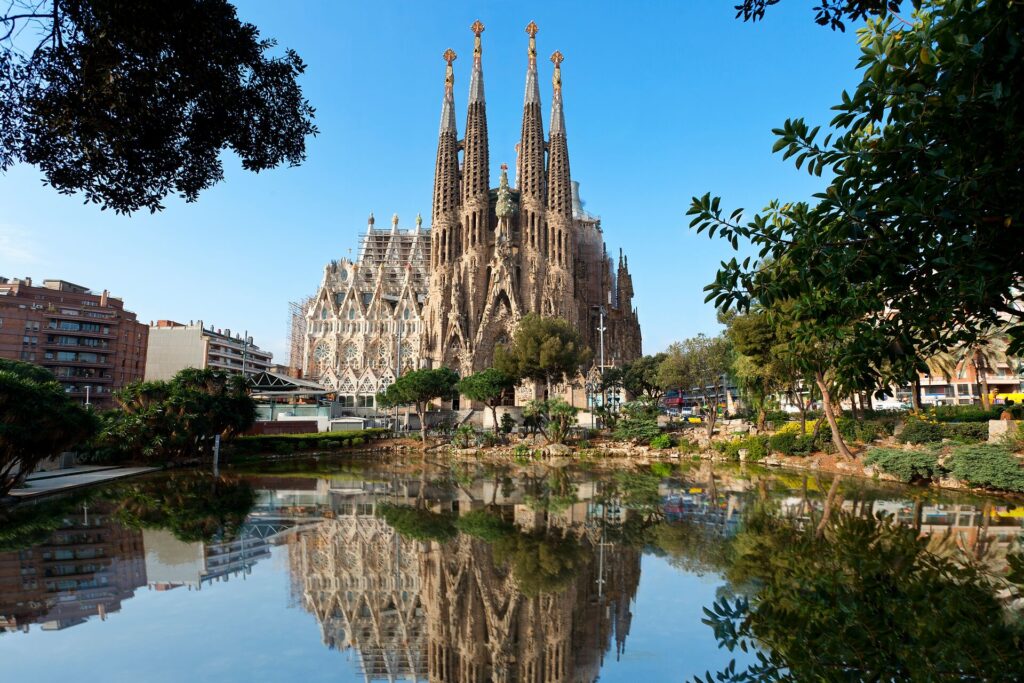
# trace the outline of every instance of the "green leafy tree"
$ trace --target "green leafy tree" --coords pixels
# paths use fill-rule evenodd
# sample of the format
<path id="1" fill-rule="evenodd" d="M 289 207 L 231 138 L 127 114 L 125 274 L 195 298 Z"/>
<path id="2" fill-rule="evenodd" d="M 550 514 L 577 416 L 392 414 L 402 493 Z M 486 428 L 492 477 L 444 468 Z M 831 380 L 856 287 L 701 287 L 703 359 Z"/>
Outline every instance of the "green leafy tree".
<path id="1" fill-rule="evenodd" d="M 588 364 L 591 358 L 591 352 L 582 342 L 580 335 L 567 321 L 559 318 L 545 318 L 533 313 L 522 318 L 510 345 L 497 347 L 495 351 L 494 367 L 505 374 L 518 380 L 530 380 L 544 384 L 550 397 L 552 385 L 573 377 L 582 367 Z"/>
<path id="2" fill-rule="evenodd" d="M 622 407 L 621 415 L 614 429 L 615 438 L 636 443 L 647 443 L 661 433 L 657 421 L 657 406 L 648 399 L 642 399 L 626 403 Z"/>
<path id="3" fill-rule="evenodd" d="M 94 446 L 102 452 L 135 460 L 184 460 L 196 458 L 212 453 L 214 438 L 218 434 L 229 440 L 249 428 L 256 421 L 255 403 L 249 395 L 245 381 L 240 375 L 229 375 L 217 370 L 186 368 L 169 381 L 135 382 L 114 395 L 120 409 L 106 412 L 102 418 L 102 428 Z"/>
<path id="4" fill-rule="evenodd" d="M 536 426 L 551 443 L 563 443 L 568 434 L 569 429 L 575 424 L 579 410 L 559 397 L 548 400 L 531 400 L 523 407 L 523 415 L 530 423 Z"/>
<path id="5" fill-rule="evenodd" d="M 505 396 L 515 388 L 514 378 L 495 368 L 490 368 L 458 380 L 456 387 L 460 394 L 467 396 L 471 400 L 484 403 L 491 410 L 495 432 L 499 426 L 496 410 Z"/>
<path id="6" fill-rule="evenodd" d="M 450 369 L 442 367 L 434 369 L 424 369 L 408 372 L 400 377 L 382 393 L 377 395 L 377 404 L 385 408 L 412 404 L 419 418 L 421 434 L 421 442 L 424 450 L 427 446 L 427 432 L 426 417 L 427 407 L 430 402 L 437 399 L 446 399 L 453 396 L 459 379 L 458 375 Z"/>
<path id="7" fill-rule="evenodd" d="M 669 346 L 665 359 L 659 367 L 658 382 L 664 389 L 675 388 L 683 392 L 689 392 L 700 398 L 703 417 L 708 436 L 713 435 L 717 419 L 719 402 L 726 391 L 726 383 L 731 361 L 731 349 L 727 338 L 721 335 L 712 337 L 701 334 Z"/>
<path id="8" fill-rule="evenodd" d="M 924 2 L 908 21 L 889 16 L 870 20 L 859 32 L 861 81 L 853 93 L 843 93 L 826 135 L 801 119 L 789 120 L 777 131 L 776 149 L 814 174 L 832 178 L 813 203 L 774 201 L 762 212 L 745 221 L 742 210 L 727 212 L 709 195 L 694 199 L 690 212 L 694 229 L 717 235 L 739 249 L 741 241 L 752 243 L 758 257 L 726 262 L 708 291 L 717 306 L 745 309 L 756 303 L 770 307 L 779 301 L 791 301 L 800 320 L 815 320 L 834 338 L 842 337 L 845 358 L 833 367 L 839 385 L 882 386 L 907 383 L 925 366 L 921 360 L 960 344 L 971 344 L 986 327 L 1008 321 L 1016 348 L 1024 344 L 1018 289 L 1024 275 L 1024 235 L 1018 228 L 1024 218 L 1024 178 L 1015 151 L 1024 144 L 1024 107 L 1018 85 L 1024 78 L 1024 43 L 1019 39 L 1024 12 L 1022 4 L 960 0 Z M 763 278 L 763 261 L 783 264 L 786 272 Z"/>
<path id="9" fill-rule="evenodd" d="M 140 209 L 161 210 L 164 198 L 172 193 L 189 201 L 223 178 L 222 151 L 232 149 L 241 159 L 243 168 L 256 172 L 286 164 L 297 165 L 305 159 L 305 137 L 318 133 L 312 122 L 314 110 L 303 96 L 297 80 L 306 67 L 294 50 L 271 56 L 275 41 L 261 38 L 257 27 L 238 20 L 234 6 L 223 0 L 12 0 L 0 14 L 0 172 L 21 161 L 38 166 L 51 186 L 63 194 L 84 193 L 87 200 L 124 214 Z"/>
<path id="10" fill-rule="evenodd" d="M 656 404 L 664 394 L 664 389 L 659 382 L 658 377 L 659 368 L 666 358 L 668 354 L 662 353 L 651 355 L 646 355 L 622 366 L 622 385 L 633 398 L 645 397 L 651 400 Z"/>
<path id="11" fill-rule="evenodd" d="M 777 329 L 766 313 L 752 310 L 749 314 L 729 316 L 726 334 L 735 351 L 730 372 L 757 412 L 757 427 L 759 431 L 764 431 L 768 404 L 773 395 L 783 390 L 787 383 L 785 367 L 777 361 L 776 348 L 778 344 Z"/>
<path id="12" fill-rule="evenodd" d="M 20 485 L 41 461 L 89 439 L 97 429 L 97 420 L 92 413 L 68 397 L 62 386 L 48 370 L 29 363 L 0 359 L 0 496 Z"/>
<path id="13" fill-rule="evenodd" d="M 898 0 L 817 0 L 814 10 L 816 23 L 822 26 L 827 26 L 834 30 L 845 31 L 844 20 L 859 21 L 872 16 L 882 16 L 889 12 L 898 12 L 902 3 Z M 781 0 L 743 0 L 733 8 L 737 11 L 737 17 L 742 17 L 744 21 L 758 21 L 763 19 L 767 7 L 778 4 Z"/>

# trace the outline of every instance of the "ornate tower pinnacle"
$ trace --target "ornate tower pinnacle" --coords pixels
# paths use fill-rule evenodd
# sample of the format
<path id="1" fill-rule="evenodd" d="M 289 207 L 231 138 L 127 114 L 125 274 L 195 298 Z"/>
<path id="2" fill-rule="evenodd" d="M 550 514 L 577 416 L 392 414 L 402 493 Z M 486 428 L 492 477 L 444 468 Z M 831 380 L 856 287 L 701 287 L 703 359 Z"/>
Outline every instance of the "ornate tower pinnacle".
<path id="1" fill-rule="evenodd" d="M 457 57 L 456 53 L 449 47 L 442 56 L 446 63 L 445 88 L 440 126 L 440 133 L 456 130 L 454 110 L 454 77 L 453 62 Z"/>
<path id="2" fill-rule="evenodd" d="M 486 209 L 489 187 L 488 139 L 482 68 L 482 51 L 481 36 L 485 26 L 477 20 L 471 27 L 474 34 L 474 53 L 465 131 L 463 166 L 462 196 L 464 205 L 476 198 L 482 202 L 482 207 Z M 481 214 L 477 222 L 483 222 L 484 218 Z M 464 228 L 467 221 L 463 221 Z"/>
<path id="3" fill-rule="evenodd" d="M 553 86 L 548 167 L 548 212 L 559 213 L 571 218 L 571 183 L 562 98 L 562 82 L 560 65 L 564 60 L 562 53 L 556 50 L 551 56 L 554 67 L 552 82 Z"/>
<path id="4" fill-rule="evenodd" d="M 445 81 L 436 160 L 432 214 L 432 224 L 436 229 L 431 233 L 432 245 L 431 259 L 434 266 L 446 263 L 449 257 L 451 240 L 458 221 L 457 216 L 459 205 L 459 176 L 458 139 L 454 109 L 454 79 L 453 62 L 456 58 L 456 53 L 449 47 L 442 56 L 446 63 Z"/>
<path id="5" fill-rule="evenodd" d="M 471 76 L 470 99 L 470 103 L 484 101 L 484 97 L 482 71 L 482 46 L 481 35 L 484 30 L 484 25 L 478 20 L 470 27 L 474 34 L 473 68 Z"/>
<path id="6" fill-rule="evenodd" d="M 518 151 L 516 186 L 520 191 L 521 202 L 520 206 L 523 243 L 535 255 L 546 254 L 544 218 L 546 195 L 545 147 L 537 72 L 536 55 L 536 36 L 539 27 L 532 20 L 525 29 L 529 37 L 527 69 L 521 135 Z M 527 296 L 534 298 L 537 292 L 532 292 Z"/>

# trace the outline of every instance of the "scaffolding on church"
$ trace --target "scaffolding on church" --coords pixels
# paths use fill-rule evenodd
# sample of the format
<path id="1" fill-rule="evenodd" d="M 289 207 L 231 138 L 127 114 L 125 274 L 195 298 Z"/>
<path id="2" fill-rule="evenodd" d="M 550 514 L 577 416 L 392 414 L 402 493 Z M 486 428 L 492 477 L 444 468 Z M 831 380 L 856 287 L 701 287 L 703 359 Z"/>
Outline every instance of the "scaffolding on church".
<path id="1" fill-rule="evenodd" d="M 289 320 L 286 335 L 286 343 L 289 350 L 289 368 L 301 370 L 304 366 L 304 347 L 307 330 L 306 313 L 313 298 L 312 296 L 308 296 L 298 301 L 292 301 L 288 302 L 289 312 Z"/>

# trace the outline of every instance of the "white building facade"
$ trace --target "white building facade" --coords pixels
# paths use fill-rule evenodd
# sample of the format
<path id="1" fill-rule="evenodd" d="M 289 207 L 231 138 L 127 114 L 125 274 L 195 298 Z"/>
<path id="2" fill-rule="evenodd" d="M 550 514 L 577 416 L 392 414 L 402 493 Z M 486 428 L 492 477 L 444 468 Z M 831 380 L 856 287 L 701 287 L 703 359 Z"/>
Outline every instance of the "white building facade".
<path id="1" fill-rule="evenodd" d="M 391 229 L 378 230 L 371 214 L 357 260 L 343 259 L 326 264 L 319 289 L 306 308 L 302 365 L 303 377 L 316 380 L 337 393 L 338 401 L 348 408 L 374 408 L 376 394 L 385 389 L 402 373 L 420 367 L 422 315 L 429 280 L 430 232 L 422 228 L 422 219 L 417 215 L 415 228 L 402 230 L 398 226 L 398 216 L 393 216 Z"/>

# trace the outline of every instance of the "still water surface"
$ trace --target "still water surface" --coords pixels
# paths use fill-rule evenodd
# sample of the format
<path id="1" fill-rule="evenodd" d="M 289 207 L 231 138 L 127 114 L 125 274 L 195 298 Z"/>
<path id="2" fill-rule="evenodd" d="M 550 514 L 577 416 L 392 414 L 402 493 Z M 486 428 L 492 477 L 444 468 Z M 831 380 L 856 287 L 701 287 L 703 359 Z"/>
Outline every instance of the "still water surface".
<path id="1" fill-rule="evenodd" d="M 683 681 L 721 670 L 734 658 L 739 669 L 755 662 L 753 654 L 722 649 L 703 609 L 743 591 L 730 581 L 730 548 L 754 507 L 804 526 L 819 516 L 828 484 L 799 474 L 732 469 L 712 472 L 706 464 L 682 470 L 646 469 L 612 474 L 537 468 L 506 470 L 320 462 L 233 473 L 221 481 L 187 473 L 160 475 L 107 489 L 47 511 L 55 520 L 26 541 L 11 540 L 0 556 L 0 681 L 582 681 Z M 887 514 L 932 539 L 945 538 L 944 552 L 967 552 L 998 573 L 1023 532 L 1021 509 L 1009 501 L 850 481 L 841 488 L 840 508 L 862 518 Z"/>

